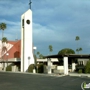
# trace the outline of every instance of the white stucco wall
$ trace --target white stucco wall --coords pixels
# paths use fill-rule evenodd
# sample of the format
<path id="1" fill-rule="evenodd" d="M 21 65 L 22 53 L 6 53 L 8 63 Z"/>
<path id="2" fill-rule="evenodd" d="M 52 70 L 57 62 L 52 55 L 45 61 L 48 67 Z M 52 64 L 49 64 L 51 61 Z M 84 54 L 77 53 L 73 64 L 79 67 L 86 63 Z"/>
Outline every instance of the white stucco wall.
<path id="1" fill-rule="evenodd" d="M 78 59 L 78 63 L 81 61 L 83 61 L 83 64 L 86 65 L 86 64 L 89 59 Z"/>

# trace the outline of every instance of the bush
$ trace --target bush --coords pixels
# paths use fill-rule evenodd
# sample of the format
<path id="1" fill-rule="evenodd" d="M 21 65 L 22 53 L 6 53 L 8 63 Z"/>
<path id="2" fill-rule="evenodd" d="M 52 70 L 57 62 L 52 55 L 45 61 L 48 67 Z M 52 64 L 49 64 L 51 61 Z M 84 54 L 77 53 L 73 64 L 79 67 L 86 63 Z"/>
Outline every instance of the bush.
<path id="1" fill-rule="evenodd" d="M 33 64 L 31 64 L 28 68 L 28 72 L 32 72 L 33 74 L 33 69 L 35 69 L 37 73 L 43 73 L 44 72 L 44 68 L 43 64 L 37 64 L 36 66 Z"/>
<path id="2" fill-rule="evenodd" d="M 33 74 L 33 70 L 35 66 L 36 65 L 32 64 L 28 67 L 28 72 L 32 72 Z"/>
<path id="3" fill-rule="evenodd" d="M 79 72 L 79 70 L 82 70 L 82 73 L 86 72 L 85 71 L 85 66 L 83 65 L 76 65 L 76 70 L 74 71 Z"/>
<path id="4" fill-rule="evenodd" d="M 12 71 L 12 64 L 10 64 L 10 65 L 6 67 L 6 71 Z"/>
<path id="5" fill-rule="evenodd" d="M 43 73 L 44 71 L 44 65 L 42 64 L 37 64 L 37 68 L 38 66 L 37 71 L 39 73 Z"/>
<path id="6" fill-rule="evenodd" d="M 87 62 L 87 63 L 85 67 L 85 73 L 90 73 L 90 60 L 88 61 Z"/>
<path id="7" fill-rule="evenodd" d="M 78 73 L 82 73 L 82 69 L 79 69 Z"/>

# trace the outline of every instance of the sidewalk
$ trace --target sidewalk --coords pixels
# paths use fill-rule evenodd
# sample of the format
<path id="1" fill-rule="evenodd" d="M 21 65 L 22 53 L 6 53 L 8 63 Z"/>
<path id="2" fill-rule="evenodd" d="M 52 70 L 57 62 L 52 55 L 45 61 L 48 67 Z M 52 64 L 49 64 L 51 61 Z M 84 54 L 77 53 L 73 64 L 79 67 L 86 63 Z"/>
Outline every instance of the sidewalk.
<path id="1" fill-rule="evenodd" d="M 74 76 L 85 77 L 90 77 L 90 74 L 86 74 L 82 73 L 81 74 L 77 73 L 69 73 L 69 76 Z"/>

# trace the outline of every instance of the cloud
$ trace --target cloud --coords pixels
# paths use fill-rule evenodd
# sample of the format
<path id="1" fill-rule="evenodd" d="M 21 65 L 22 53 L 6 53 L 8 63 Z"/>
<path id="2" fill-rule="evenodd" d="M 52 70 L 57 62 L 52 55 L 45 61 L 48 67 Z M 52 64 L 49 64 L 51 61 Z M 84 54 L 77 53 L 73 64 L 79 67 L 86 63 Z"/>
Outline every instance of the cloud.
<path id="1" fill-rule="evenodd" d="M 72 39 L 68 37 L 69 33 L 64 32 L 61 30 L 59 31 L 55 30 L 55 26 L 52 27 L 54 28 L 47 27 L 49 26 L 43 26 L 39 24 L 33 23 L 33 32 L 34 38 L 36 42 L 42 42 L 40 41 L 47 42 L 67 42 L 71 40 Z M 60 28 L 59 27 L 59 29 L 60 29 Z M 67 38 L 66 39 L 66 37 L 67 37 Z"/>
<path id="2" fill-rule="evenodd" d="M 89 50 L 90 44 L 89 40 L 90 34 L 89 36 L 90 30 L 90 0 L 56 0 L 58 1 L 52 0 L 54 1 L 46 0 L 39 0 L 37 1 L 33 0 L 32 3 L 33 21 L 33 38 L 35 46 L 37 46 L 39 51 L 43 52 L 44 49 L 44 54 L 47 53 L 46 47 L 47 49 L 48 47 L 48 45 L 51 44 L 53 45 L 55 51 L 54 53 L 58 52 L 58 49 L 60 49 L 68 47 L 72 48 L 75 50 L 77 46 L 76 45 L 75 37 L 78 36 L 80 36 L 79 46 L 83 48 L 82 54 L 83 53 L 90 53 Z M 20 18 L 23 13 L 29 8 L 28 3 L 29 3 L 28 1 L 20 0 L 13 1 L 13 0 L 5 0 L 0 1 L 0 22 L 6 22 L 6 23 L 8 26 L 6 30 L 4 35 L 8 37 L 11 40 L 15 40 L 17 34 L 18 38 L 20 38 Z M 10 4 L 11 3 L 13 4 Z"/>
<path id="3" fill-rule="evenodd" d="M 6 23 L 7 27 L 4 31 L 4 36 L 7 37 L 8 40 L 14 40 L 17 39 L 15 38 L 20 39 L 21 33 L 20 29 L 21 31 L 20 26 L 20 22 L 9 21 L 4 19 L 3 18 L 0 22 L 1 24 L 2 22 Z M 0 29 L 0 36 L 3 36 L 2 35 L 2 33 Z M 1 39 L 2 37 L 0 37 Z"/>
<path id="4" fill-rule="evenodd" d="M 24 12 L 22 11 L 25 11 L 27 7 L 26 4 L 26 2 L 23 3 L 21 0 L 15 0 L 17 1 L 9 0 L 5 1 L 7 0 L 3 1 L 0 1 L 0 13 L 1 11 L 0 16 L 6 16 L 19 15 L 22 13 Z"/>
<path id="5" fill-rule="evenodd" d="M 72 21 L 71 22 L 75 20 L 80 19 L 80 16 L 82 20 L 82 16 L 83 17 L 87 15 L 90 16 L 87 14 L 90 14 L 88 11 L 90 7 L 90 5 L 87 3 L 90 3 L 90 1 L 87 2 L 86 0 L 86 2 L 82 0 L 77 0 L 73 1 L 71 0 L 65 1 L 67 0 L 63 1 L 59 0 L 57 1 L 51 1 L 53 2 L 49 1 L 44 2 L 46 1 L 43 2 L 45 3 L 41 3 L 39 7 L 37 6 L 36 8 L 38 9 L 34 9 L 34 15 L 37 15 L 37 17 L 35 17 L 35 21 L 42 23 L 42 22 L 46 22 L 48 25 L 48 23 L 52 23 L 52 22 L 57 24 L 58 23 L 61 21 L 62 22 L 66 22 L 70 21 L 68 22 Z M 36 2 L 37 4 L 39 3 L 37 2 Z M 40 20 L 38 19 L 41 18 Z"/>
<path id="6" fill-rule="evenodd" d="M 20 22 L 10 21 L 5 19 L 1 19 L 0 22 L 1 24 L 3 22 L 7 24 L 8 25 L 13 25 L 20 26 Z"/>

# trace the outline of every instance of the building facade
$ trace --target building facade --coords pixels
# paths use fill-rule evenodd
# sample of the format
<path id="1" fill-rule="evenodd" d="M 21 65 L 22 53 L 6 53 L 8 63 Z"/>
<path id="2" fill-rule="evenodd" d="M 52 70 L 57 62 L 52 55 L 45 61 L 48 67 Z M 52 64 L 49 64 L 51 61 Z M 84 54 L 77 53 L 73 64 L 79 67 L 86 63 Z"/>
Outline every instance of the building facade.
<path id="1" fill-rule="evenodd" d="M 8 41 L 6 44 L 6 42 L 2 44 L 2 41 L 0 41 L 0 60 L 6 61 L 8 59 L 16 58 L 20 58 L 21 56 L 21 40 L 16 40 L 18 41 Z"/>

